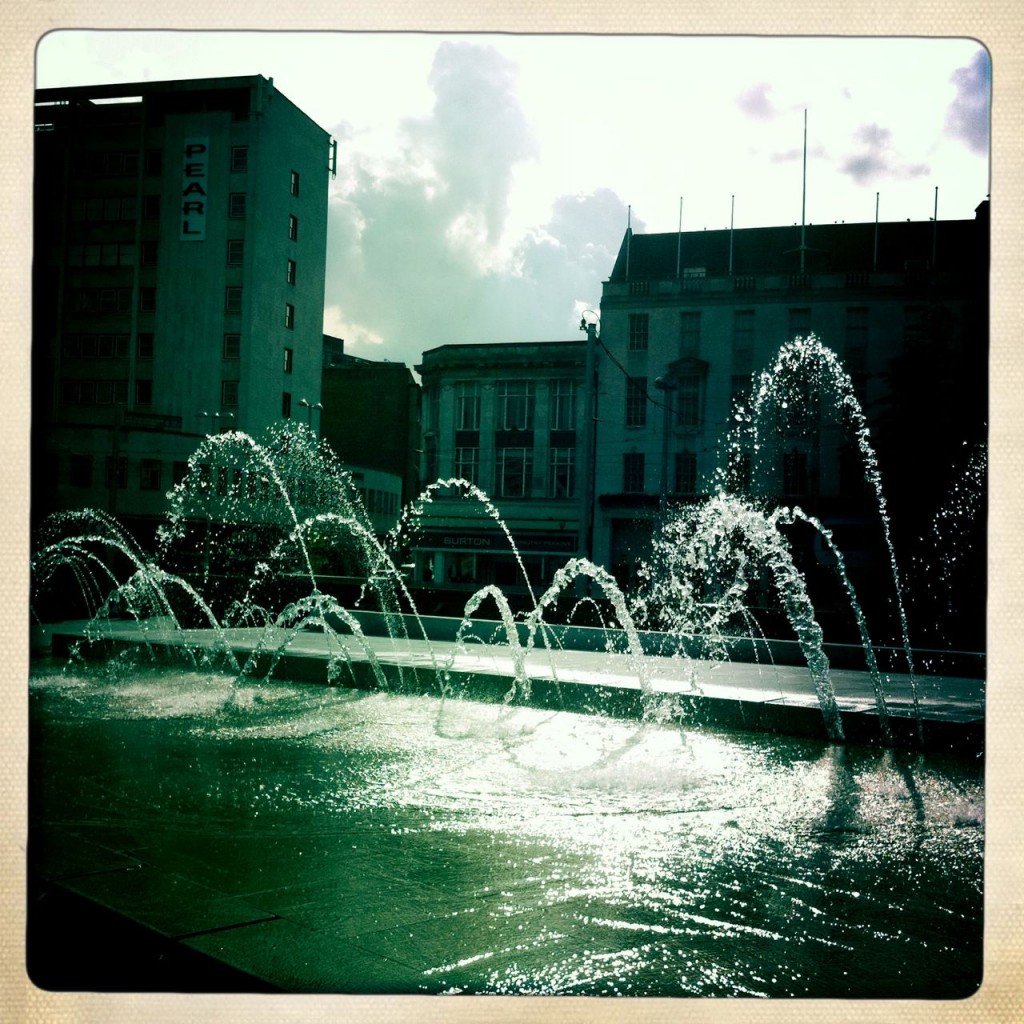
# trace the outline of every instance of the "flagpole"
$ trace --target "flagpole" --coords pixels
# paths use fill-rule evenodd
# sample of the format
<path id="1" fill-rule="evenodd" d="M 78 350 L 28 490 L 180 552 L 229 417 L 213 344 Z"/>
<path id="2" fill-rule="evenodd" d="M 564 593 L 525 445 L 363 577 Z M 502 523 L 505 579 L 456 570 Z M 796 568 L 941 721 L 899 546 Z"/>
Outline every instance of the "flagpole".
<path id="1" fill-rule="evenodd" d="M 629 280 L 630 264 L 631 225 L 631 204 L 627 208 L 627 221 L 626 244 L 626 279 Z"/>
<path id="2" fill-rule="evenodd" d="M 729 275 L 732 276 L 733 272 L 734 238 L 734 221 L 735 199 L 735 195 L 732 195 L 731 200 L 730 231 L 729 266 Z"/>
<path id="3" fill-rule="evenodd" d="M 681 252 L 682 230 L 683 197 L 679 198 L 679 220 L 677 244 L 677 273 L 676 271 L 677 280 L 681 275 Z"/>
<path id="4" fill-rule="evenodd" d="M 805 269 L 805 262 L 806 246 L 805 242 L 806 222 L 806 192 L 807 170 L 807 111 L 805 107 L 804 114 L 803 162 L 802 208 L 801 223 L 800 264 L 801 274 Z"/>
<path id="5" fill-rule="evenodd" d="M 875 214 L 874 237 L 873 264 L 873 270 L 877 272 L 878 252 L 878 240 L 879 218 L 879 199 L 880 193 L 876 192 L 876 209 Z"/>

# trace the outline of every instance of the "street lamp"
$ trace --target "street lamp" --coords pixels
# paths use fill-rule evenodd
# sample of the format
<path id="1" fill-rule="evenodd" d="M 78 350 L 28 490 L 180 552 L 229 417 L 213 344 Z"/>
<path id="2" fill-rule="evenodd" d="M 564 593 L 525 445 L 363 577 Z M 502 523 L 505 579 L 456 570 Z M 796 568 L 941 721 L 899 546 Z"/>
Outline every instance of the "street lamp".
<path id="1" fill-rule="evenodd" d="M 312 405 L 306 398 L 301 398 L 298 404 L 307 409 L 307 426 L 311 426 L 311 419 L 312 411 L 315 410 L 323 411 L 323 405 L 318 402 Z"/>
<path id="2" fill-rule="evenodd" d="M 672 423 L 673 393 L 678 390 L 678 385 L 668 377 L 658 377 L 655 381 L 655 388 L 665 393 L 661 456 L 660 514 L 664 516 L 667 504 L 668 486 L 669 442 Z"/>
<path id="3" fill-rule="evenodd" d="M 219 433 L 221 429 L 219 422 L 221 419 L 230 420 L 235 420 L 235 414 L 228 412 L 218 412 L 210 413 L 202 410 L 199 414 L 201 418 L 214 420 L 215 428 L 211 433 Z"/>
<path id="4" fill-rule="evenodd" d="M 579 328 L 587 337 L 585 356 L 583 389 L 584 399 L 582 446 L 581 452 L 583 468 L 580 504 L 579 547 L 584 558 L 593 560 L 594 497 L 596 487 L 597 371 L 597 355 L 599 316 L 595 311 L 587 309 L 582 312 Z"/>

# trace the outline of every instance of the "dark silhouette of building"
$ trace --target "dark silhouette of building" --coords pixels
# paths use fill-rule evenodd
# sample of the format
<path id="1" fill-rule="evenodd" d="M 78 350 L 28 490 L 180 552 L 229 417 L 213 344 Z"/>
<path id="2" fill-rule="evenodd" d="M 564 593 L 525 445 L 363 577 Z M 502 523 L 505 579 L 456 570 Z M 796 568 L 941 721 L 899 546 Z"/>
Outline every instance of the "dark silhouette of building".
<path id="1" fill-rule="evenodd" d="M 644 553 L 664 495 L 672 502 L 698 501 L 720 485 L 716 471 L 728 464 L 726 441 L 735 425 L 736 402 L 750 406 L 756 375 L 771 367 L 781 345 L 812 333 L 844 363 L 868 422 L 900 562 L 909 575 L 933 521 L 987 433 L 989 220 L 986 200 L 973 220 L 819 225 L 643 235 L 627 231 L 601 299 L 594 556 L 625 580 Z M 873 488 L 866 486 L 860 452 L 839 411 L 809 386 L 791 407 L 788 421 L 760 434 L 758 452 L 736 450 L 729 484 L 762 501 L 798 504 L 832 529 L 861 590 L 885 592 L 879 511 Z M 977 642 L 984 614 L 984 509 L 962 527 L 982 536 L 976 562 L 981 578 L 965 591 L 967 614 L 958 625 Z M 819 540 L 806 552 L 797 537 L 798 554 L 810 568 L 829 559 Z M 934 619 L 923 598 L 927 582 L 911 579 L 911 593 L 921 598 L 926 633 Z M 933 576 L 943 552 L 929 554 Z"/>
<path id="2" fill-rule="evenodd" d="M 301 402 L 320 402 L 328 176 L 333 155 L 330 137 L 262 76 L 38 90 L 36 95 L 33 296 L 33 515 L 85 507 L 105 509 L 138 528 L 142 540 L 166 507 L 166 493 L 186 472 L 186 462 L 204 435 L 236 427 L 258 437 L 266 427 L 301 414 Z"/>
<path id="3" fill-rule="evenodd" d="M 329 365 L 325 357 L 321 387 L 323 408 L 319 415 L 321 436 L 345 464 L 384 472 L 401 479 L 401 503 L 406 504 L 420 492 L 420 387 L 410 369 L 402 363 L 370 360 L 345 354 L 332 344 Z M 324 342 L 340 340 L 326 337 Z"/>

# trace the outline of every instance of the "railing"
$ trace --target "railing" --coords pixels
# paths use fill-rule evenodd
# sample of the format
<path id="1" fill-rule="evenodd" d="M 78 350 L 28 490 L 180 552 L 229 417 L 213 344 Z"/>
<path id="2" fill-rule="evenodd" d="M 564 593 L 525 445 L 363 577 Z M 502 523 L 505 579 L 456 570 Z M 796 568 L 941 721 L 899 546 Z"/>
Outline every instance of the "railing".
<path id="1" fill-rule="evenodd" d="M 604 284 L 604 299 L 647 298 L 654 300 L 688 294 L 725 295 L 729 293 L 774 293 L 792 291 L 828 292 L 857 289 L 918 291 L 937 284 L 948 278 L 926 271 L 912 269 L 894 272 L 852 271 L 724 275 L 701 277 L 668 277 L 638 281 L 609 281 Z"/>

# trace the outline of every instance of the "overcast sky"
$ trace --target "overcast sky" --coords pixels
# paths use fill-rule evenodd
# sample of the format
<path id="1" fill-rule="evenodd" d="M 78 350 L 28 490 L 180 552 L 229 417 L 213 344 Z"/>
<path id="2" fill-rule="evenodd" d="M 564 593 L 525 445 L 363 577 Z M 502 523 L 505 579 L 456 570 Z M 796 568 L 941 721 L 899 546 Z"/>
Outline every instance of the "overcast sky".
<path id="1" fill-rule="evenodd" d="M 734 199 L 736 228 L 800 223 L 804 111 L 808 123 L 807 222 L 873 221 L 878 192 L 881 221 L 926 220 L 933 215 L 936 186 L 940 219 L 970 218 L 989 191 L 989 114 L 992 72 L 987 51 L 976 40 L 706 37 L 60 31 L 44 37 L 37 50 L 38 87 L 262 74 L 339 141 L 339 175 L 331 182 L 324 328 L 356 355 L 415 364 L 424 350 L 444 343 L 573 339 L 584 307 L 596 309 L 629 218 L 635 231 L 676 231 L 681 209 L 683 230 L 728 228 Z"/>

